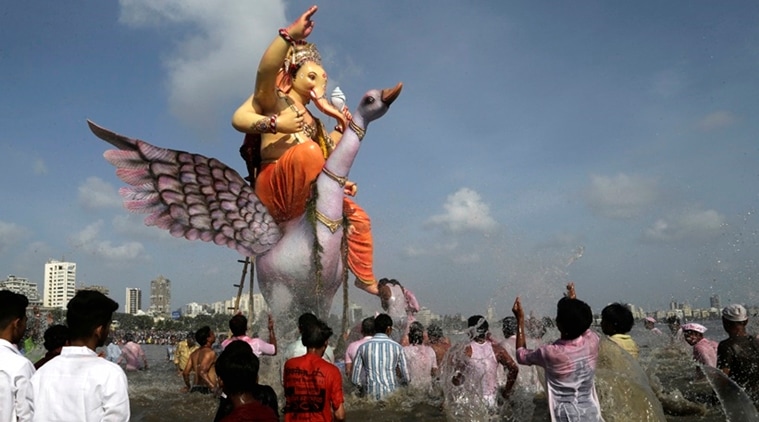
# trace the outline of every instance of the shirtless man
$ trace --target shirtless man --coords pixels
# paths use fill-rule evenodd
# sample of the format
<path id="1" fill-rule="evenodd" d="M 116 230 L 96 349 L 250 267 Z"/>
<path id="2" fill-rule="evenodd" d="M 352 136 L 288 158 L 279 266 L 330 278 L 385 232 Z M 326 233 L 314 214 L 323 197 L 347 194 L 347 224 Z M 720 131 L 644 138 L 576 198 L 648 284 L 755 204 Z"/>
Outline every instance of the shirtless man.
<path id="1" fill-rule="evenodd" d="M 213 350 L 212 347 L 216 339 L 215 333 L 211 330 L 209 326 L 205 326 L 196 331 L 195 336 L 196 342 L 202 346 L 191 354 L 182 374 L 186 387 L 181 390 L 184 392 L 198 392 L 204 394 L 216 393 L 218 389 L 217 380 L 215 369 L 216 354 Z M 194 371 L 195 375 L 194 385 L 190 385 L 190 373 Z"/>
<path id="2" fill-rule="evenodd" d="M 326 159 L 342 136 L 341 132 L 352 116 L 346 107 L 339 111 L 326 100 L 327 75 L 321 64 L 321 58 L 315 46 L 304 41 L 313 30 L 314 23 L 311 19 L 318 9 L 314 5 L 287 28 L 283 28 L 264 53 L 259 64 L 254 91 L 233 115 L 232 124 L 235 129 L 246 134 L 244 143 L 240 151 L 248 167 L 250 181 L 255 183 L 255 192 L 277 223 L 283 223 L 303 214 L 311 194 L 311 184 L 323 169 Z M 377 282 L 373 273 L 373 243 L 369 217 L 354 201 L 344 198 L 344 212 L 350 223 L 348 231 L 348 264 L 356 279 L 356 286 L 374 295 L 378 295 Z M 324 126 L 305 106 L 312 102 L 323 112 L 339 121 L 334 131 L 328 133 Z M 355 196 L 357 190 L 355 183 L 347 182 L 344 187 L 347 195 Z"/>

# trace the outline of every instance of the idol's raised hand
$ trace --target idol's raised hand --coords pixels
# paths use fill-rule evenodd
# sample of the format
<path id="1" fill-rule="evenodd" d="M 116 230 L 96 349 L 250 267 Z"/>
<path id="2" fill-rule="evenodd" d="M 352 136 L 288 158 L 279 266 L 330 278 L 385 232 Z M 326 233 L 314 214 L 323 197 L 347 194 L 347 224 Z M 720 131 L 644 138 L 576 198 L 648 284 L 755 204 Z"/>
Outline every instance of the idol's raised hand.
<path id="1" fill-rule="evenodd" d="M 297 19 L 287 28 L 287 31 L 292 38 L 297 41 L 307 38 L 313 30 L 315 23 L 311 19 L 318 9 L 317 5 L 313 5 Z"/>

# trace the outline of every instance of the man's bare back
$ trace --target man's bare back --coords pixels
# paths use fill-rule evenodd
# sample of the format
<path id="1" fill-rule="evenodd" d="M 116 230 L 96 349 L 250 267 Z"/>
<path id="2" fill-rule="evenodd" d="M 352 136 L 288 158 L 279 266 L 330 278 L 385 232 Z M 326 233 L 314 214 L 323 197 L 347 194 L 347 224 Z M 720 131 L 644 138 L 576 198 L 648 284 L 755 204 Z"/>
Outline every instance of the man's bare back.
<path id="1" fill-rule="evenodd" d="M 205 346 L 198 349 L 191 354 L 186 367 L 183 372 L 183 376 L 186 387 L 186 391 L 214 392 L 217 388 L 217 379 L 215 369 L 216 354 L 211 347 Z M 189 374 L 194 371 L 195 372 L 194 383 L 190 386 L 189 379 Z"/>

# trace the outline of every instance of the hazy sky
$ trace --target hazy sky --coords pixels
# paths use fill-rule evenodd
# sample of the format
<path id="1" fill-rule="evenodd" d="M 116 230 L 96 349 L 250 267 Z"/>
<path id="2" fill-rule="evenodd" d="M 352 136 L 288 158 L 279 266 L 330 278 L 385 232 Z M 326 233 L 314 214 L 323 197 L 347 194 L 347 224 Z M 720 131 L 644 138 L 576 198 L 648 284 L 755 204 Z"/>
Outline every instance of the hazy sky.
<path id="1" fill-rule="evenodd" d="M 333 1 L 321 1 L 311 40 L 319 45 L 332 87 L 339 85 L 353 106 L 366 90 L 404 83 L 404 91 L 385 116 L 371 125 L 349 177 L 359 184 L 358 201 L 373 218 L 376 276 L 396 278 L 417 293 L 420 303 L 440 313 L 483 313 L 489 304 L 505 315 L 518 293 L 526 308 L 550 313 L 567 280 L 575 280 L 579 294 L 597 311 L 611 301 L 631 302 L 648 309 L 665 308 L 672 298 L 705 307 L 714 292 L 727 302 L 757 303 L 759 267 L 759 138 L 759 3 L 752 1 L 712 2 L 670 1 L 602 2 Z M 124 287 L 149 288 L 149 281 L 161 274 L 173 281 L 172 307 L 192 301 L 211 302 L 231 297 L 241 269 L 236 251 L 211 244 L 175 239 L 122 208 L 117 189 L 123 185 L 102 155 L 110 146 L 91 135 L 84 120 L 88 118 L 115 131 L 162 146 L 214 156 L 241 172 L 245 167 L 237 152 L 243 137 L 230 126 L 231 113 L 251 92 L 259 57 L 278 32 L 311 4 L 303 1 L 144 0 L 57 2 L 7 2 L 0 11 L 0 180 L 0 275 L 13 274 L 42 284 L 44 263 L 50 258 L 77 261 L 79 282 L 109 286 L 113 297 L 123 304 Z M 351 298 L 376 308 L 376 301 L 352 287 Z"/>

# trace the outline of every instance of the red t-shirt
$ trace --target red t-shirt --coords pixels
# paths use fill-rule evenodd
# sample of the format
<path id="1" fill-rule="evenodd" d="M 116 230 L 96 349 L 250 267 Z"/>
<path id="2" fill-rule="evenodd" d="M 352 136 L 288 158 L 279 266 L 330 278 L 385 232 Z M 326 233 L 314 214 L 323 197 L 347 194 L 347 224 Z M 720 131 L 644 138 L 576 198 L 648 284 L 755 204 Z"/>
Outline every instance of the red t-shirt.
<path id="1" fill-rule="evenodd" d="M 279 419 L 273 409 L 268 406 L 264 405 L 257 401 L 254 401 L 235 408 L 230 414 L 223 418 L 220 422 L 278 422 Z"/>
<path id="2" fill-rule="evenodd" d="M 296 421 L 333 421 L 333 410 L 338 408 L 344 401 L 342 386 L 342 377 L 339 370 L 336 366 L 313 354 L 308 354 L 293 358 L 286 361 L 284 371 L 284 386 L 286 403 L 284 408 L 285 422 Z"/>

